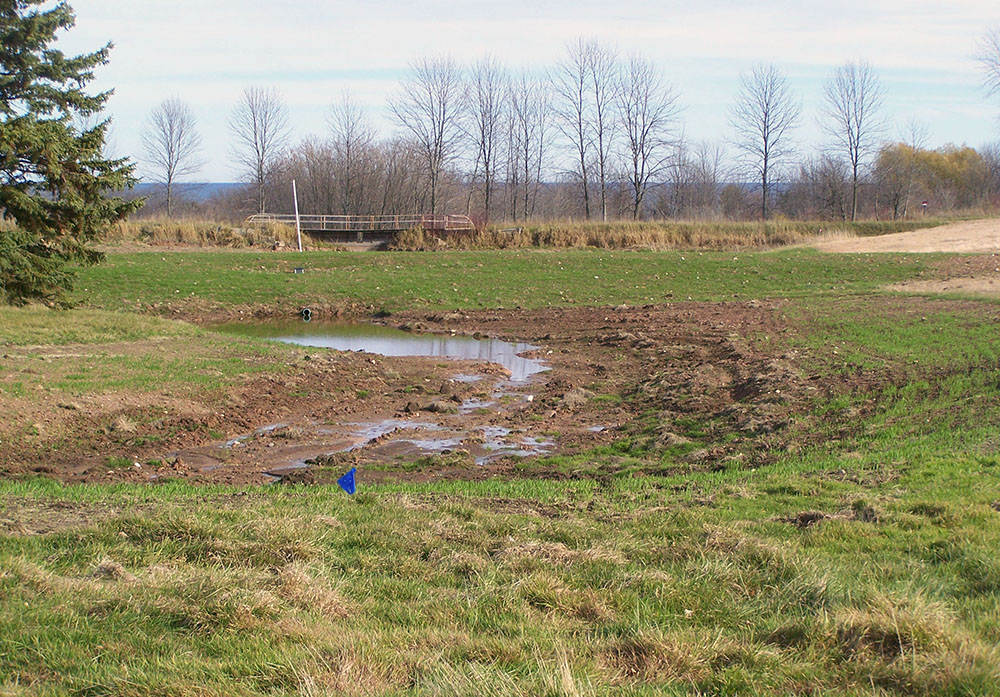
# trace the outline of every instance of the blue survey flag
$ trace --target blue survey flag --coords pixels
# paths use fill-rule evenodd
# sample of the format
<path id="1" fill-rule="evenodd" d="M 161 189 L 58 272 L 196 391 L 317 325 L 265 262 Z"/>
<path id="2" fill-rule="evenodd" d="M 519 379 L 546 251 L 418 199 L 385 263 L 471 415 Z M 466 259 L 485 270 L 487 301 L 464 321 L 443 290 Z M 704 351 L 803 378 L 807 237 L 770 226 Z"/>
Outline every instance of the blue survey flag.
<path id="1" fill-rule="evenodd" d="M 355 480 L 356 468 L 353 468 L 337 480 L 337 484 L 347 493 L 353 495 L 356 491 L 356 484 Z"/>

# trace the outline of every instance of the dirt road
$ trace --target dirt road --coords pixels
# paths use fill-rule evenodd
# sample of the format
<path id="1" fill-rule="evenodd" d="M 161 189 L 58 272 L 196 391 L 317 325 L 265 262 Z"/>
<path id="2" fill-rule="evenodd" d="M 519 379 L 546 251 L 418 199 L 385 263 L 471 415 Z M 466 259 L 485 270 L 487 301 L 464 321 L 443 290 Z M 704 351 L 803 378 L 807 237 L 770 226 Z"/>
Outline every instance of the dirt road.
<path id="1" fill-rule="evenodd" d="M 1000 219 L 986 219 L 949 224 L 937 227 L 908 232 L 870 237 L 856 237 L 823 241 L 812 246 L 824 252 L 853 253 L 864 253 L 885 252 L 908 253 L 949 252 L 956 253 L 981 253 L 1000 252 Z"/>

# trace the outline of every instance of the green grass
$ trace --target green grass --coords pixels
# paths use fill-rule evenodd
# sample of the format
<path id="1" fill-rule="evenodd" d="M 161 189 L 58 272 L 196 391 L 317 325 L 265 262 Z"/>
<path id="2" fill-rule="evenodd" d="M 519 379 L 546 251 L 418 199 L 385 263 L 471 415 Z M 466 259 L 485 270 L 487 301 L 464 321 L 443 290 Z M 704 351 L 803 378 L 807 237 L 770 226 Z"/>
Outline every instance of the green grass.
<path id="1" fill-rule="evenodd" d="M 142 315 L 83 309 L 62 312 L 43 308 L 0 308 L 3 331 L 0 346 L 8 349 L 0 376 L 0 394 L 20 399 L 38 390 L 78 395 L 125 391 L 170 393 L 215 390 L 260 372 L 279 372 L 287 368 L 284 358 L 294 351 L 289 347 L 256 339 L 225 336 L 184 323 Z"/>
<path id="2" fill-rule="evenodd" d="M 866 293 L 880 286 L 913 277 L 937 257 L 930 255 L 824 255 L 804 248 L 767 253 L 679 252 L 580 250 L 549 250 L 361 253 L 353 252 L 260 253 L 111 254 L 105 264 L 81 270 L 76 298 L 90 306 L 114 310 L 155 306 L 162 308 L 230 309 L 248 305 L 266 305 L 290 308 L 319 303 L 397 310 L 518 306 L 526 308 L 579 305 L 637 304 L 692 300 L 719 301 L 779 297 L 808 297 Z M 291 274 L 292 266 L 305 266 L 305 274 Z"/>
<path id="3" fill-rule="evenodd" d="M 68 312 L 37 306 L 18 308 L 0 306 L 0 347 L 31 345 L 60 346 L 68 344 L 90 344 L 133 341 L 142 339 L 188 337 L 199 335 L 200 330 L 190 325 L 134 313 L 114 312 L 83 308 Z"/>
<path id="4" fill-rule="evenodd" d="M 916 440 L 850 460 L 831 452 L 786 461 L 766 472 L 726 472 L 667 479 L 617 479 L 610 487 L 592 482 L 500 481 L 364 488 L 355 499 L 332 487 L 233 490 L 168 484 L 160 487 L 64 487 L 37 480 L 0 485 L 4 502 L 24 528 L 66 522 L 44 535 L 7 534 L 0 548 L 0 672 L 15 693 L 200 694 L 689 694 L 873 694 L 943 694 L 996 694 L 1000 619 L 995 600 L 1000 588 L 1000 567 L 991 552 L 1000 542 L 1000 515 L 994 509 L 998 457 L 956 456 Z M 831 516 L 804 529 L 783 521 L 807 509 Z M 827 474 L 845 468 L 856 480 Z"/>
<path id="5" fill-rule="evenodd" d="M 803 250 L 750 254 L 574 251 L 306 255 L 307 275 L 284 274 L 292 255 L 215 254 L 113 255 L 107 265 L 86 271 L 79 297 L 100 308 L 169 303 L 190 308 L 249 304 L 351 303 L 394 310 L 446 307 L 580 305 L 777 297 L 786 332 L 746 338 L 776 351 L 799 351 L 802 367 L 824 381 L 853 380 L 851 390 L 811 399 L 788 427 L 804 445 L 774 453 L 769 466 L 702 471 L 677 467 L 692 450 L 720 443 L 739 446 L 741 437 L 695 417 L 671 425 L 694 442 L 664 448 L 653 445 L 654 407 L 619 441 L 595 451 L 543 461 L 584 477 L 555 481 L 515 476 L 476 482 L 363 485 L 355 498 L 329 486 L 296 487 L 66 486 L 40 479 L 0 482 L 0 695 L 654 695 L 1000 695 L 1000 401 L 996 304 L 942 299 L 907 301 L 875 289 L 925 270 L 935 256 L 827 256 Z M 116 365 L 110 356 L 72 362 L 56 389 L 156 389 L 155 380 L 197 379 L 199 367 L 234 381 L 247 372 L 241 357 L 271 350 L 260 341 L 225 338 L 172 322 L 86 310 L 60 314 L 0 311 L 9 350 L 42 356 L 41 344 L 168 341 L 179 346 L 173 359 L 151 352 Z M 4 395 L 33 394 L 35 377 L 0 375 Z M 597 400 L 617 403 L 637 396 L 607 394 L 596 384 Z"/>

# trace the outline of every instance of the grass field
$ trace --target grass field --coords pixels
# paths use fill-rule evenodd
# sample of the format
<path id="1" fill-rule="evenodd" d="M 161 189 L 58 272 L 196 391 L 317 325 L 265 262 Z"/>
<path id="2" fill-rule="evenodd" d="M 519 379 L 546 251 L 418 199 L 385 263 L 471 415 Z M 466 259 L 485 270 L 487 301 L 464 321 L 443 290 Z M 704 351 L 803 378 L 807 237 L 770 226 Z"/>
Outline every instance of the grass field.
<path id="1" fill-rule="evenodd" d="M 147 313 L 195 317 L 258 307 L 289 309 L 305 304 L 392 311 L 492 307 L 596 306 L 776 299 L 783 331 L 744 338 L 775 353 L 796 352 L 811 382 L 845 385 L 837 392 L 818 391 L 792 419 L 764 467 L 680 468 L 690 451 L 728 439 L 720 423 L 682 423 L 691 444 L 675 449 L 658 444 L 655 394 L 623 393 L 615 398 L 651 409 L 615 444 L 579 455 L 524 462 L 522 478 L 369 486 L 352 498 L 328 486 L 218 487 L 169 484 L 68 486 L 32 476 L 0 483 L 0 695 L 686 695 L 1000 695 L 1000 380 L 1000 312 L 994 302 L 945 298 L 917 301 L 878 290 L 886 284 L 933 273 L 942 256 L 824 255 L 802 249 L 763 253 L 534 251 L 359 254 L 157 253 L 113 254 L 106 264 L 82 271 L 76 297 L 85 307 L 66 314 L 30 309 L 0 310 L 0 352 L 45 354 L 53 346 L 169 341 L 189 368 L 162 374 L 167 389 L 187 384 L 198 360 L 230 360 L 214 379 L 239 380 L 241 367 L 280 370 L 286 354 L 258 341 L 228 339 Z M 116 390 L 112 371 L 87 382 L 86 391 Z M 541 464 L 565 470 L 564 480 L 530 476 Z M 152 391 L 163 387 L 139 381 L 126 389 Z"/>
<path id="2" fill-rule="evenodd" d="M 533 250 L 359 254 L 355 252 L 161 254 L 153 252 L 112 255 L 106 263 L 81 271 L 76 298 L 88 306 L 114 310 L 147 309 L 152 306 L 161 312 L 189 308 L 207 312 L 266 306 L 289 310 L 312 304 L 397 310 L 569 305 L 647 304 L 691 299 L 715 301 L 830 296 L 870 292 L 881 285 L 915 277 L 938 257 L 931 255 L 824 255 L 804 248 L 769 253 L 613 251 L 590 250 Z M 304 267 L 305 273 L 293 274 L 294 267 Z"/>

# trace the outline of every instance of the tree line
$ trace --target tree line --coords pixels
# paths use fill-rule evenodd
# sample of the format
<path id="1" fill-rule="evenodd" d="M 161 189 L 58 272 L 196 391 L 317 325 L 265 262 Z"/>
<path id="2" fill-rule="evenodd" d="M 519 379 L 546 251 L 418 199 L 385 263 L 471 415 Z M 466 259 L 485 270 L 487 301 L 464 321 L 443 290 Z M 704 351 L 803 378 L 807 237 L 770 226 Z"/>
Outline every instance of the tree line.
<path id="1" fill-rule="evenodd" d="M 928 201 L 935 211 L 996 206 L 1000 201 L 1000 150 L 995 146 L 926 148 L 926 133 L 917 125 L 893 137 L 884 109 L 884 88 L 876 69 L 864 61 L 850 61 L 834 70 L 824 84 L 816 120 L 825 141 L 816 153 L 802 153 L 794 138 L 803 121 L 802 103 L 777 65 L 759 64 L 741 76 L 729 114 L 729 137 L 717 142 L 690 142 L 684 135 L 681 97 L 657 66 L 637 52 L 625 53 L 592 38 L 570 42 L 562 59 L 545 71 L 511 70 L 489 55 L 467 66 L 445 57 L 417 58 L 386 106 L 397 128 L 392 136 L 381 137 L 363 109 L 346 93 L 329 109 L 327 133 L 291 143 L 288 112 L 275 88 L 248 87 L 230 116 L 231 155 L 249 188 L 214 205 L 235 214 L 291 210 L 291 179 L 297 182 L 301 211 L 318 214 L 391 215 L 405 213 L 467 213 L 479 223 L 539 219 L 769 218 L 776 214 L 799 218 L 903 217 L 914 213 L 913 200 Z M 152 110 L 143 135 L 147 175 L 163 184 L 166 214 L 174 213 L 176 181 L 199 167 L 200 140 L 192 112 L 183 102 L 170 98 Z M 979 58 L 990 94 L 1000 93 L 1000 40 L 995 30 L 981 40 Z"/>

